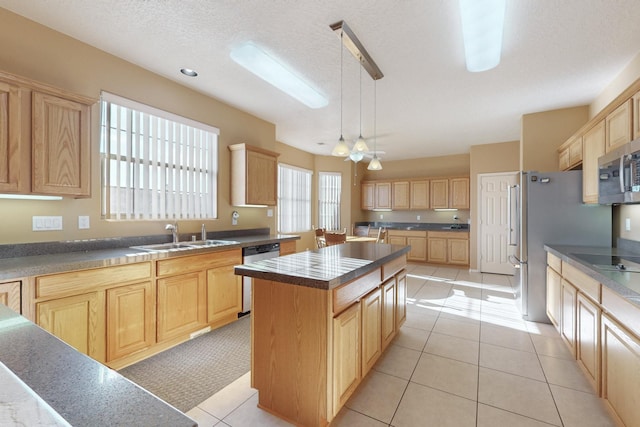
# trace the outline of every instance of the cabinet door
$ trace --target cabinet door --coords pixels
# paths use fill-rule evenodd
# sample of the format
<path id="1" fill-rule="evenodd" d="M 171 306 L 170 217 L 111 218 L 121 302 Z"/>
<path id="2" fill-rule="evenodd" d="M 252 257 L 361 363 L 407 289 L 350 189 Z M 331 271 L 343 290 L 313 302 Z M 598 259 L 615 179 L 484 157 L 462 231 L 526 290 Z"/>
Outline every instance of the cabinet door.
<path id="1" fill-rule="evenodd" d="M 570 144 L 568 150 L 569 148 L 569 156 L 570 166 L 573 167 L 581 163 L 583 159 L 583 150 L 582 143 L 583 145 L 582 137 L 578 136 L 579 137 L 574 138 Z"/>
<path id="2" fill-rule="evenodd" d="M 205 272 L 194 272 L 187 274 L 174 276 L 157 280 L 157 341 L 159 342 L 185 335 L 206 325 L 206 277 Z"/>
<path id="3" fill-rule="evenodd" d="M 151 281 L 109 289 L 106 291 L 107 301 L 107 361 L 111 361 L 128 355 L 134 352 L 151 347 L 155 342 L 155 294 L 153 285 Z"/>
<path id="4" fill-rule="evenodd" d="M 0 283 L 0 304 L 3 304 L 18 313 L 21 313 L 21 281 L 14 281 L 16 282 Z"/>
<path id="5" fill-rule="evenodd" d="M 241 276 L 234 275 L 234 265 L 207 270 L 207 302 L 208 323 L 221 322 L 225 323 L 237 319 L 237 315 L 242 309 L 242 291 Z"/>
<path id="6" fill-rule="evenodd" d="M 571 283 L 563 279 L 561 280 L 562 286 L 562 307 L 561 336 L 568 346 L 572 354 L 575 356 L 576 352 L 576 304 L 577 290 Z"/>
<path id="7" fill-rule="evenodd" d="M 430 205 L 431 209 L 445 208 L 449 207 L 449 179 L 432 179 L 430 182 Z"/>
<path id="8" fill-rule="evenodd" d="M 418 261 L 427 261 L 427 239 L 424 237 L 406 237 L 406 244 L 411 246 L 411 250 L 407 255 L 407 260 Z"/>
<path id="9" fill-rule="evenodd" d="M 449 264 L 465 265 L 469 265 L 469 241 L 465 239 L 447 239 L 447 260 Z"/>
<path id="10" fill-rule="evenodd" d="M 368 372 L 378 359 L 381 354 L 382 331 L 381 326 L 382 296 L 381 288 L 377 288 L 361 300 L 362 308 L 362 377 L 365 377 Z"/>
<path id="11" fill-rule="evenodd" d="M 26 172 L 24 169 L 27 165 L 21 165 L 21 160 L 26 149 L 25 143 L 21 137 L 22 132 L 21 97 L 21 93 L 19 88 L 4 82 L 0 82 L 0 191 L 15 192 L 29 190 L 24 188 L 24 183 Z"/>
<path id="12" fill-rule="evenodd" d="M 104 292 L 94 292 L 86 294 L 73 296 L 42 302 L 36 304 L 36 323 L 44 329 L 61 339 L 79 351 L 101 362 L 105 362 L 106 333 L 105 328 L 105 299 Z"/>
<path id="13" fill-rule="evenodd" d="M 392 210 L 408 210 L 410 206 L 410 186 L 409 181 L 398 181 L 392 183 Z"/>
<path id="14" fill-rule="evenodd" d="M 402 236 L 392 235 L 392 230 L 388 230 L 388 234 L 387 238 L 389 244 L 396 245 L 406 246 L 407 245 L 407 241 L 406 237 Z"/>
<path id="15" fill-rule="evenodd" d="M 606 153 L 617 147 L 623 145 L 631 140 L 632 134 L 632 99 L 630 99 L 618 107 L 605 118 L 606 126 Z"/>
<path id="16" fill-rule="evenodd" d="M 361 191 L 361 208 L 364 210 L 373 210 L 375 207 L 375 183 L 364 183 L 363 181 Z"/>
<path id="17" fill-rule="evenodd" d="M 360 317 L 361 309 L 359 301 L 333 319 L 333 400 L 334 416 L 346 402 L 356 388 L 361 378 L 360 335 Z"/>
<path id="18" fill-rule="evenodd" d="M 559 164 L 559 170 L 563 171 L 571 169 L 570 168 L 570 167 L 569 147 L 566 147 L 561 150 L 560 150 L 558 154 Z"/>
<path id="19" fill-rule="evenodd" d="M 633 112 L 633 139 L 640 138 L 640 91 L 633 96 L 632 100 L 633 104 L 632 108 Z"/>
<path id="20" fill-rule="evenodd" d="M 625 426 L 640 426 L 640 406 L 637 401 L 640 394 L 640 340 L 603 313 L 602 323 L 602 398 L 606 400 Z"/>
<path id="21" fill-rule="evenodd" d="M 583 202 L 587 203 L 598 204 L 599 180 L 598 158 L 605 154 L 605 123 L 603 120 L 583 135 Z"/>
<path id="22" fill-rule="evenodd" d="M 428 237 L 428 249 L 427 253 L 429 262 L 440 263 L 447 263 L 447 238 L 436 238 Z"/>
<path id="23" fill-rule="evenodd" d="M 406 319 L 406 299 L 407 291 L 406 272 L 407 271 L 403 270 L 396 275 L 397 298 L 396 321 L 396 328 L 398 331 L 404 323 Z"/>
<path id="24" fill-rule="evenodd" d="M 277 204 L 277 159 L 273 157 L 263 153 L 247 150 L 247 204 L 266 205 L 273 206 Z"/>
<path id="25" fill-rule="evenodd" d="M 32 139 L 33 143 L 32 187 L 33 192 L 58 195 L 90 196 L 90 122 L 90 110 L 89 106 L 73 101 L 34 91 L 32 99 L 33 121 Z"/>
<path id="26" fill-rule="evenodd" d="M 396 299 L 396 278 L 393 277 L 382 285 L 382 352 L 387 347 L 394 337 L 396 332 L 396 308 L 397 304 Z"/>
<path id="27" fill-rule="evenodd" d="M 428 180 L 421 180 L 419 181 L 411 181 L 410 186 L 410 209 L 417 210 L 424 210 L 429 209 L 430 205 L 429 202 L 430 184 Z"/>
<path id="28" fill-rule="evenodd" d="M 451 178 L 449 181 L 450 188 L 449 189 L 450 196 L 449 207 L 459 209 L 469 209 L 470 205 L 470 182 L 468 177 L 463 177 L 459 178 Z"/>
<path id="29" fill-rule="evenodd" d="M 601 310 L 591 301 L 585 296 L 578 292 L 576 301 L 577 307 L 576 306 L 577 317 L 576 356 L 586 373 L 596 392 L 599 393 L 599 380 L 600 360 L 599 335 Z"/>
<path id="30" fill-rule="evenodd" d="M 290 254 L 296 253 L 296 242 L 294 241 L 288 241 L 284 242 L 280 242 L 280 250 L 279 255 L 282 256 Z"/>
<path id="31" fill-rule="evenodd" d="M 561 276 L 554 270 L 551 267 L 547 266 L 546 285 L 547 291 L 546 312 L 549 319 L 559 332 L 560 330 L 562 291 Z"/>
<path id="32" fill-rule="evenodd" d="M 391 182 L 381 182 L 375 184 L 375 208 L 380 209 L 391 209 Z"/>

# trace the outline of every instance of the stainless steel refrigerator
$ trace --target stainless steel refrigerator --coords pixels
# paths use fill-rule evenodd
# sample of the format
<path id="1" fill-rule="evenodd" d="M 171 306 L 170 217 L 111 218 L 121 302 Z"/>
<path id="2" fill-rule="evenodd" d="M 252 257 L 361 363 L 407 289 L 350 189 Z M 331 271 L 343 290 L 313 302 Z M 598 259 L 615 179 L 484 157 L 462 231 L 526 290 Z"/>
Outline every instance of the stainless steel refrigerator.
<path id="1" fill-rule="evenodd" d="M 510 228 L 509 243 L 511 256 L 510 260 L 516 269 L 515 274 L 516 294 L 518 305 L 525 320 L 550 323 L 546 313 L 546 254 L 543 244 L 591 246 L 612 246 L 612 214 L 610 206 L 598 205 L 586 205 L 582 203 L 582 171 L 569 171 L 548 173 L 530 172 L 520 172 L 519 183 L 511 188 L 509 195 L 509 218 Z"/>

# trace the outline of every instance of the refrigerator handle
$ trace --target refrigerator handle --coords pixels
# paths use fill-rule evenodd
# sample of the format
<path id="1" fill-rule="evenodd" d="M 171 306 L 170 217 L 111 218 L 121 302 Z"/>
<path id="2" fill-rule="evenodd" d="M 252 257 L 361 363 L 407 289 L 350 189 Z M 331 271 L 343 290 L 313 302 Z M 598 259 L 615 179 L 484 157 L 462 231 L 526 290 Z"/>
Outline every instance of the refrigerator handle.
<path id="1" fill-rule="evenodd" d="M 519 185 L 514 185 L 509 187 L 508 195 L 507 196 L 508 200 L 507 202 L 509 209 L 507 221 L 508 221 L 508 227 L 509 231 L 508 240 L 508 246 L 518 246 L 519 233 L 518 233 L 520 225 L 520 215 L 519 208 L 520 210 L 519 197 Z M 516 227 L 514 230 L 512 221 L 515 216 Z M 512 199 L 512 191 L 514 195 Z"/>

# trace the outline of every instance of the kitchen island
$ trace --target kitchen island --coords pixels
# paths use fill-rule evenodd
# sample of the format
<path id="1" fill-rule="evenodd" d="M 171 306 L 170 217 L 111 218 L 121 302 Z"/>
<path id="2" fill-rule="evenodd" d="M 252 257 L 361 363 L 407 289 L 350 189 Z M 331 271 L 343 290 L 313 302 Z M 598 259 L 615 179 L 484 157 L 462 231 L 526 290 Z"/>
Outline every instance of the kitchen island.
<path id="1" fill-rule="evenodd" d="M 397 333 L 406 316 L 406 257 L 409 247 L 365 242 L 353 242 L 234 267 L 236 274 L 253 277 L 252 319 L 252 386 L 259 391 L 259 407 L 297 425 L 312 426 L 326 426 L 335 416 Z"/>

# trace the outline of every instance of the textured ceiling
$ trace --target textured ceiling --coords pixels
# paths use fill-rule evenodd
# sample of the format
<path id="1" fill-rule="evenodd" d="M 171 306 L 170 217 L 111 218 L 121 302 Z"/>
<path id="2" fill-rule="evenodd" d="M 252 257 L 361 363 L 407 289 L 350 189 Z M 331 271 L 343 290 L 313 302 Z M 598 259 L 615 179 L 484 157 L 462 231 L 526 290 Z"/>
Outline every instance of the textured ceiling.
<path id="1" fill-rule="evenodd" d="M 468 73 L 465 67 L 457 0 L 366 1 L 362 0 L 214 0 L 0 0 L 0 6 L 253 114 L 276 125 L 276 137 L 280 142 L 317 154 L 329 154 L 340 133 L 340 41 L 328 25 L 345 19 L 386 76 L 377 82 L 377 147 L 386 152 L 384 160 L 467 153 L 470 145 L 519 140 L 521 114 L 589 104 L 635 56 L 640 48 L 640 0 L 508 0 L 502 60 L 498 68 L 482 73 Z M 312 110 L 275 89 L 234 63 L 228 55 L 233 47 L 250 39 L 299 73 L 330 100 L 328 107 Z M 360 132 L 359 64 L 344 51 L 344 138 L 352 142 Z M 373 81 L 363 72 L 362 87 L 362 134 L 369 140 L 373 134 Z M 198 70 L 198 78 L 187 78 L 178 72 L 182 66 Z"/>

